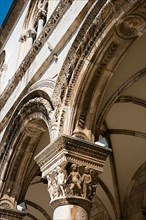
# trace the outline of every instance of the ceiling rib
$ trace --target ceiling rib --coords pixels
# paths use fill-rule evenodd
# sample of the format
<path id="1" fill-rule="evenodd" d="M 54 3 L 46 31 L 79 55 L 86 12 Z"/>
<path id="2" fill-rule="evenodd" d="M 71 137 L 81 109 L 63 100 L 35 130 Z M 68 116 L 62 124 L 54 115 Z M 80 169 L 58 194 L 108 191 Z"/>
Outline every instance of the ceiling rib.
<path id="1" fill-rule="evenodd" d="M 146 101 L 143 100 L 132 96 L 128 96 L 124 95 L 126 96 L 120 96 L 116 101 L 116 103 L 120 103 L 118 102 L 123 103 L 132 103 L 143 107 L 146 108 Z"/>
<path id="2" fill-rule="evenodd" d="M 141 132 L 133 130 L 119 129 L 108 129 L 103 133 L 106 133 L 106 137 L 108 135 L 115 134 L 124 135 L 128 135 L 137 137 L 146 139 L 146 133 Z"/>

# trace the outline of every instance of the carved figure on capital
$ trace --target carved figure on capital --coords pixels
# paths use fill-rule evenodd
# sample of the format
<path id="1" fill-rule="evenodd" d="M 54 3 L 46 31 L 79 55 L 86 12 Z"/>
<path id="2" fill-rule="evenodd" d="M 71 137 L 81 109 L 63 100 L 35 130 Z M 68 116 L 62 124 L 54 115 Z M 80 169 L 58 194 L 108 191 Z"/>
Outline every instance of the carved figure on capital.
<path id="1" fill-rule="evenodd" d="M 52 173 L 47 175 L 48 186 L 48 190 L 51 200 L 52 200 L 60 196 L 61 191 L 59 190 L 59 186 L 56 179 L 54 175 L 54 172 L 52 172 Z"/>
<path id="2" fill-rule="evenodd" d="M 56 179 L 61 191 L 61 195 L 64 196 L 65 196 L 65 189 L 66 189 L 65 185 L 67 181 L 67 174 L 66 170 L 63 170 L 59 165 L 56 169 L 57 174 Z"/>
<path id="3" fill-rule="evenodd" d="M 71 197 L 78 196 L 91 200 L 96 191 L 96 189 L 98 181 L 98 175 L 96 171 L 86 167 L 83 170 L 83 166 L 80 167 L 76 164 L 72 164 L 67 167 L 67 170 L 60 166 L 58 166 L 51 172 L 47 175 L 48 185 L 48 191 L 50 195 L 51 200 L 56 199 L 62 197 Z"/>
<path id="4" fill-rule="evenodd" d="M 80 197 L 81 193 L 81 176 L 79 172 L 78 173 L 78 168 L 77 164 L 72 164 L 71 166 L 71 170 L 72 170 L 69 175 L 68 178 L 69 187 L 71 191 L 71 194 L 74 195 L 79 195 Z"/>
<path id="5" fill-rule="evenodd" d="M 83 173 L 81 180 L 82 178 L 83 190 L 83 194 L 82 194 L 84 198 L 87 198 L 91 196 L 92 187 L 91 186 L 92 178 L 90 173 L 90 169 L 87 167 L 85 167 L 84 171 L 84 175 Z"/>

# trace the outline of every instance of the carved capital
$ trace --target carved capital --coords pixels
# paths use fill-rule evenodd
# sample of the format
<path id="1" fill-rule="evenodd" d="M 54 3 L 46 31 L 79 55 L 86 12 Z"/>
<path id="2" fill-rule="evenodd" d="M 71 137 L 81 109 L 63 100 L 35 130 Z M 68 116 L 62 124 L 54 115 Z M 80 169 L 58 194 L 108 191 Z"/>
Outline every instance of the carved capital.
<path id="1" fill-rule="evenodd" d="M 76 138 L 63 135 L 59 137 L 54 142 L 50 144 L 41 152 L 34 158 L 40 167 L 42 174 L 42 178 L 47 178 L 48 182 L 48 190 L 50 197 L 52 206 L 56 207 L 59 202 L 60 205 L 65 204 L 74 204 L 73 201 L 79 202 L 81 207 L 85 208 L 83 204 L 89 203 L 95 193 L 98 182 L 98 174 L 103 172 L 103 168 L 106 159 L 111 152 L 111 150 L 83 140 Z"/>
<path id="2" fill-rule="evenodd" d="M 23 43 L 24 42 L 29 38 L 34 38 L 36 35 L 36 31 L 33 29 L 29 29 L 25 34 L 21 35 L 19 41 Z"/>
<path id="3" fill-rule="evenodd" d="M 44 17 L 45 18 L 47 13 L 45 12 L 47 11 L 42 8 L 40 7 L 39 6 L 38 11 L 35 19 L 36 23 L 39 19 L 43 19 L 44 21 Z"/>

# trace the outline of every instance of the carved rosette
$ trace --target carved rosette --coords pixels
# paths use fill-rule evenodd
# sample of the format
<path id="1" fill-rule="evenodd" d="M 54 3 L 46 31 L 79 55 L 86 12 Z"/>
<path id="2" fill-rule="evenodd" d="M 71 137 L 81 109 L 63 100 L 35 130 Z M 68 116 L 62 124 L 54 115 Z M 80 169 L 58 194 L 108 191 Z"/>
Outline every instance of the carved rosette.
<path id="1" fill-rule="evenodd" d="M 50 197 L 51 201 L 51 205 L 55 208 L 61 205 L 73 204 L 77 205 L 83 208 L 88 212 L 91 207 L 91 201 L 92 197 L 95 193 L 98 182 L 97 180 L 100 173 L 103 172 L 103 167 L 107 158 L 112 151 L 108 148 L 104 148 L 95 144 L 73 137 L 63 135 L 56 139 L 53 143 L 50 144 L 34 158 L 40 167 L 42 173 L 42 177 L 47 179 L 48 183 L 48 190 Z"/>
<path id="2" fill-rule="evenodd" d="M 117 27 L 116 32 L 119 37 L 123 39 L 131 39 L 137 37 L 137 36 L 142 34 L 144 32 L 146 25 L 144 17 L 140 16 L 142 15 L 136 14 L 131 14 L 127 16 L 122 20 L 120 21 L 118 26 Z"/>

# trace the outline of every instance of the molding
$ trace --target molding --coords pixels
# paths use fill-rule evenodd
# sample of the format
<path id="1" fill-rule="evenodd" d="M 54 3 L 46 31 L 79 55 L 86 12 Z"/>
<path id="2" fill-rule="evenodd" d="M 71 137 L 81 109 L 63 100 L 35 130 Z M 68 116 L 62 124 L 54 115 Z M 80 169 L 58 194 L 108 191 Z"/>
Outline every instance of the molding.
<path id="1" fill-rule="evenodd" d="M 13 2 L 3 23 L 4 27 L 3 26 L 0 32 L 0 50 L 7 39 L 15 24 L 18 18 L 21 14 L 24 6 L 27 4 L 28 0 L 21 0 L 19 3 L 18 0 L 17 0 L 13 1 Z"/>
<path id="2" fill-rule="evenodd" d="M 50 99 L 50 96 L 54 87 L 53 88 L 53 83 L 50 83 L 45 80 L 46 81 L 41 81 L 34 84 L 29 89 L 28 93 L 24 96 L 23 95 L 23 94 L 20 95 L 18 101 L 16 101 L 15 105 L 13 105 L 3 119 L 0 124 L 0 133 L 5 128 L 6 124 L 9 121 L 13 111 L 14 112 L 14 113 L 13 115 L 15 115 L 15 113 L 17 111 L 17 112 L 21 109 L 19 108 L 23 108 L 24 103 L 25 105 L 26 100 L 39 97 L 47 100 L 45 101 L 50 103 L 50 108 L 54 109 L 52 102 Z M 13 110 L 18 109 L 15 111 Z M 47 87 L 48 85 L 49 87 L 49 88 Z M 16 106 L 17 103 L 17 108 Z"/>
<path id="3" fill-rule="evenodd" d="M 53 101 L 55 104 L 60 103 L 61 108 L 57 111 L 60 111 L 58 117 L 60 120 L 60 127 L 59 132 L 63 134 L 64 124 L 65 119 L 67 112 L 67 106 L 71 103 L 72 99 L 72 95 L 78 78 L 81 71 L 85 63 L 88 59 L 89 54 L 91 54 L 91 50 L 94 48 L 95 44 L 100 38 L 103 32 L 107 29 L 109 34 L 108 26 L 112 24 L 113 37 L 112 41 L 110 37 L 111 46 L 108 40 L 107 47 L 107 51 L 104 52 L 103 59 L 100 56 L 100 61 L 97 66 L 97 70 L 92 78 L 92 81 L 89 85 L 88 91 L 84 97 L 83 106 L 78 120 L 82 130 L 85 125 L 87 115 L 91 101 L 91 98 L 94 92 L 95 85 L 98 83 L 101 77 L 106 76 L 108 70 L 111 70 L 111 73 L 109 73 L 107 81 L 111 75 L 113 70 L 119 62 L 126 50 L 129 46 L 139 35 L 139 30 L 137 30 L 137 35 L 134 34 L 133 38 L 129 36 L 128 40 L 117 35 L 115 29 L 115 23 L 118 27 L 118 20 L 122 17 L 131 16 L 133 20 L 135 10 L 139 9 L 136 9 L 145 3 L 142 1 L 140 6 L 139 5 L 137 0 L 133 5 L 124 1 L 119 2 L 113 6 L 113 1 L 108 1 L 106 5 L 104 1 L 103 4 L 99 1 L 94 7 L 84 23 L 76 39 L 71 48 L 65 61 L 57 81 L 53 96 Z M 126 11 L 120 11 L 123 6 Z M 140 8 L 137 12 L 137 13 L 141 14 Z M 130 30 L 128 28 L 127 35 L 128 36 Z M 100 46 L 99 46 L 98 52 L 99 54 L 99 49 L 101 50 Z M 145 22 L 143 18 L 141 22 Z M 86 75 L 84 73 L 84 81 Z M 125 16 L 126 13 L 131 13 L 129 14 Z M 103 88 L 106 86 L 104 83 Z M 94 28 L 98 26 L 98 29 Z M 64 106 L 62 109 L 62 104 Z"/>
<path id="4" fill-rule="evenodd" d="M 18 69 L 10 81 L 0 97 L 0 110 L 1 110 L 9 98 L 9 97 L 15 89 L 16 86 L 20 81 L 31 64 L 34 60 L 36 56 L 39 52 L 43 46 L 47 39 L 51 34 L 61 19 L 63 15 L 68 9 L 71 5 L 72 4 L 72 0 L 64 0 L 59 3 L 53 14 L 47 22 L 44 28 L 39 36 L 34 43 L 24 59 L 20 65 Z"/>
<path id="5" fill-rule="evenodd" d="M 3 219 L 6 220 L 20 220 L 24 218 L 27 213 L 21 212 L 11 209 L 12 210 L 8 209 L 0 208 L 0 219 L 3 220 Z"/>
<path id="6" fill-rule="evenodd" d="M 30 213 L 26 213 L 28 214 L 25 216 L 27 216 L 33 220 L 38 220 L 38 218 L 37 218 L 31 214 Z"/>
<path id="7" fill-rule="evenodd" d="M 62 165 L 63 166 L 64 166 L 68 163 L 75 163 L 79 165 L 80 166 L 86 166 L 96 170 L 100 173 L 103 172 L 103 167 L 105 163 L 106 159 L 112 152 L 112 150 L 107 147 L 102 147 L 87 141 L 78 138 L 72 137 L 65 135 L 63 135 L 58 137 L 55 141 L 51 143 L 47 146 L 34 158 L 41 170 L 43 178 L 47 176 L 47 174 L 58 166 Z"/>
<path id="8" fill-rule="evenodd" d="M 119 129 L 107 129 L 104 133 L 103 131 L 103 136 L 106 135 L 104 136 L 115 134 L 124 135 L 128 135 L 137 137 L 141 138 L 146 139 L 146 134 L 145 133 L 133 130 Z"/>
<path id="9" fill-rule="evenodd" d="M 21 110 L 20 108 L 18 112 L 14 112 L 16 113 L 15 117 L 12 117 L 11 121 L 8 126 L 5 135 L 4 133 L 3 141 L 1 147 L 1 166 L 0 173 L 2 181 L 3 179 L 8 177 L 6 185 L 4 181 L 0 187 L 1 188 L 7 188 L 10 183 L 11 193 L 17 193 L 19 194 L 19 190 L 13 189 L 18 186 L 16 184 L 16 178 L 18 179 L 18 183 L 17 184 L 20 184 L 19 181 L 24 181 L 24 177 L 20 179 L 21 178 L 17 178 L 17 169 L 20 165 L 21 164 L 23 168 L 21 171 L 25 176 L 25 173 L 28 163 L 32 158 L 32 154 L 35 147 L 36 143 L 38 143 L 40 136 L 44 131 L 44 129 L 50 129 L 49 125 L 50 121 L 49 116 L 48 107 L 50 107 L 50 104 L 46 102 L 47 101 L 42 98 L 34 98 L 23 105 L 23 107 Z M 28 134 L 26 130 L 27 125 L 31 120 L 31 124 L 32 126 L 33 122 L 35 127 L 36 123 L 35 119 L 39 120 L 37 127 L 37 129 L 39 133 L 34 133 L 34 126 L 31 132 L 31 134 Z M 13 169 L 14 172 L 12 176 L 9 173 L 9 169 Z M 10 160 L 11 159 L 15 153 L 15 161 Z M 27 140 L 24 136 L 21 138 L 22 134 L 26 134 L 27 136 Z M 13 188 L 13 183 L 12 179 L 13 180 L 15 181 L 14 187 Z M 40 120 L 38 119 L 40 119 L 45 122 L 42 124 Z M 24 163 L 26 163 L 26 165 L 24 168 Z M 23 166 L 21 163 L 23 160 Z M 3 193 L 2 189 L 0 193 Z M 30 143 L 25 143 L 27 141 Z M 19 195 L 14 195 L 14 196 L 18 196 Z M 44 128 L 44 124 L 46 125 Z M 23 139 L 25 138 L 25 142 Z M 17 149 L 18 147 L 19 145 L 19 149 Z M 26 147 L 27 145 L 27 149 L 26 151 Z M 33 131 L 33 136 L 32 134 Z M 20 171 L 19 174 L 20 176 Z"/>
<path id="10" fill-rule="evenodd" d="M 143 100 L 132 96 L 123 95 L 125 96 L 120 96 L 116 101 L 115 103 L 132 103 L 143 107 L 146 108 L 146 101 Z"/>

